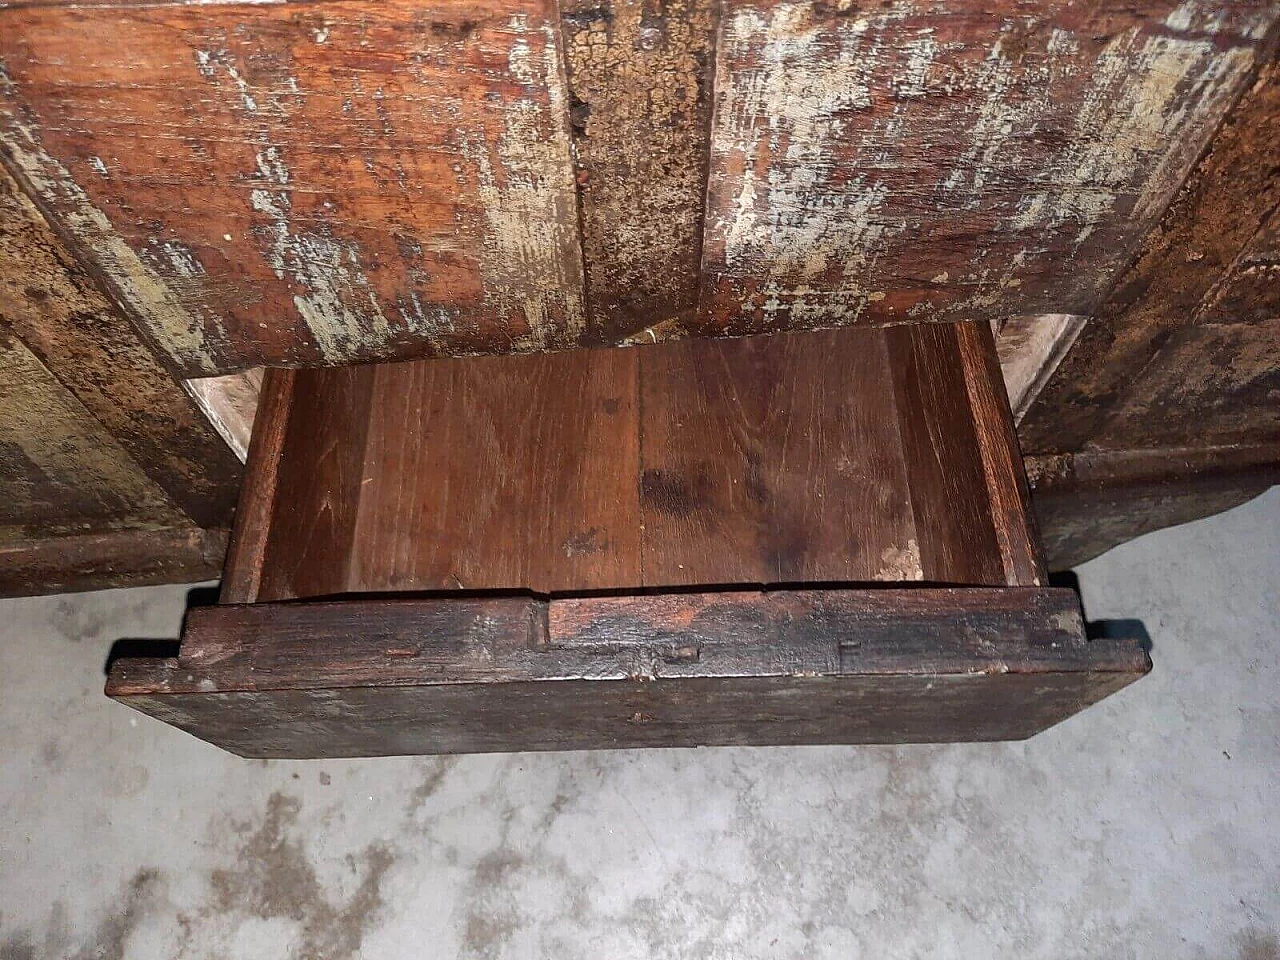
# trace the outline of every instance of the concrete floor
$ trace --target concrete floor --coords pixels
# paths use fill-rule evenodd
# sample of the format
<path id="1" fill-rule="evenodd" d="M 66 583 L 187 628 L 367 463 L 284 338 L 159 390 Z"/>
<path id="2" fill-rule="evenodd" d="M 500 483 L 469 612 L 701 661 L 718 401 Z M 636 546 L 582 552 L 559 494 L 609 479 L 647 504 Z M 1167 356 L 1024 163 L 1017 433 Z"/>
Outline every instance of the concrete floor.
<path id="1" fill-rule="evenodd" d="M 271 763 L 239 760 L 101 697 L 103 658 L 119 636 L 176 636 L 186 591 L 160 588 L 1 602 L 0 614 L 0 958 L 101 958 L 768 957 L 1277 958 L 1280 948 L 1280 499 L 1280 488 L 1234 512 L 1127 544 L 1078 571 L 1089 616 L 1143 619 L 1152 636 L 1155 672 L 1136 686 L 1027 743 L 930 747 L 749 749 Z"/>

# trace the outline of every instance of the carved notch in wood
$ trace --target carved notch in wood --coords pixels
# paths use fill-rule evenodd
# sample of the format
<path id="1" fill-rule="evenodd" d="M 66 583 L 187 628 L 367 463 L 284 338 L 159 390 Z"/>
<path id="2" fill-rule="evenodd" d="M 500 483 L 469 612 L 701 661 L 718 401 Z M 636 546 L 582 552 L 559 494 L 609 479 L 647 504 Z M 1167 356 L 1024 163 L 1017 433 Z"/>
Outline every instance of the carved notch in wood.
<path id="1" fill-rule="evenodd" d="M 267 374 L 220 605 L 191 612 L 177 659 L 118 661 L 107 684 L 109 695 L 243 755 L 289 757 L 702 744 L 937 741 L 1026 737 L 1138 678 L 1150 664 L 1137 642 L 1087 641 L 1075 595 L 1046 587 L 1019 457 L 988 327 L 974 323 L 838 331 L 527 356 L 456 359 Z"/>

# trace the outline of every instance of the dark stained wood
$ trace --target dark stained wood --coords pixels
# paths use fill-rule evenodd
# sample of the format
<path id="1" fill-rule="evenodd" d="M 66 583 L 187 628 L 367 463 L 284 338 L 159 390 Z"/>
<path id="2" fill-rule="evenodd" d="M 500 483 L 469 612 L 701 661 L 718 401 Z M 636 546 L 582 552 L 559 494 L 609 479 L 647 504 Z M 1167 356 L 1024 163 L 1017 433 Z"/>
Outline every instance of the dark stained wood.
<path id="1" fill-rule="evenodd" d="M 1029 505 L 1029 494 L 1007 394 L 1002 384 L 1000 367 L 991 328 L 986 323 L 964 323 L 955 327 L 974 428 L 986 481 L 988 505 L 1004 568 L 1005 582 L 1011 585 L 1034 586 L 1044 583 L 1044 565 Z"/>
<path id="2" fill-rule="evenodd" d="M 641 583 L 638 504 L 637 354 L 629 350 L 599 350 L 549 357 L 484 358 L 377 366 L 348 591 L 514 588 L 537 590 L 598 589 Z"/>
<path id="3" fill-rule="evenodd" d="M 301 757 L 616 747 L 1004 739 L 1026 737 L 1142 676 L 1151 664 L 1137 641 L 1086 641 L 1077 603 L 1071 592 L 1028 589 L 915 590 L 833 590 L 666 595 L 540 601 L 525 597 L 226 606 L 192 610 L 182 651 L 176 660 L 118 660 L 112 665 L 107 694 L 244 756 Z"/>
<path id="4" fill-rule="evenodd" d="M 100 291 L 12 179 L 0 167 L 0 330 L 8 328 L 74 397 L 164 494 L 196 524 L 211 527 L 229 525 L 242 470 L 239 462 L 179 383 L 174 383 L 130 323 Z"/>
<path id="5" fill-rule="evenodd" d="M 1098 439 L 1110 416 L 1134 390 L 1142 391 L 1142 373 L 1173 331 L 1207 319 L 1225 319 L 1214 294 L 1233 283 L 1233 267 L 1248 257 L 1280 203 L 1280 171 L 1275 148 L 1280 141 L 1280 62 L 1267 64 L 1222 128 L 1213 145 L 1157 228 L 1144 243 L 1142 254 L 1126 272 L 1105 303 L 1086 324 L 1079 339 L 1020 423 L 1019 434 L 1028 453 L 1071 453 Z M 1144 422 L 1135 420 L 1126 436 L 1111 430 L 1106 444 L 1120 450 L 1159 445 L 1146 435 Z M 1229 442 L 1202 432 L 1197 443 L 1207 446 Z M 1237 306 L 1247 320 L 1250 308 Z"/>
<path id="6" fill-rule="evenodd" d="M 287 427 L 269 413 L 262 429 L 284 430 L 278 452 L 252 458 L 242 515 L 252 534 L 237 529 L 231 600 L 254 601 L 386 591 L 517 589 L 551 592 L 703 585 L 930 579 L 946 583 L 1033 584 L 1038 575 L 1005 405 L 999 399 L 992 339 L 984 333 L 963 349 L 953 329 L 922 327 L 919 332 L 867 329 L 502 358 L 463 358 L 295 373 Z M 901 370 L 892 371 L 890 340 L 909 345 Z M 974 418 L 995 421 L 975 432 Z"/>
<path id="7" fill-rule="evenodd" d="M 906 478 L 893 407 L 892 382 L 883 334 L 835 332 L 691 344 L 642 349 L 641 500 L 644 516 L 644 585 L 663 586 L 724 582 L 767 583 L 825 580 L 900 580 L 920 578 Z"/>
<path id="8" fill-rule="evenodd" d="M 226 530 L 201 530 L 187 526 L 171 529 L 135 529 L 101 533 L 76 534 L 0 544 L 0 598 L 174 583 L 191 583 L 217 579 L 227 550 Z"/>
<path id="9" fill-rule="evenodd" d="M 222 578 L 220 598 L 223 603 L 248 603 L 258 599 L 266 559 L 267 537 L 272 528 L 276 503 L 274 495 L 291 412 L 295 374 L 292 370 L 270 370 L 264 376 L 249 449 L 244 483 Z"/>
<path id="10" fill-rule="evenodd" d="M 369 424 L 374 367 L 362 366 L 294 373 L 288 408 L 289 417 L 279 462 L 266 465 L 267 470 L 275 469 L 274 500 L 268 515 L 272 533 L 265 543 L 257 599 L 268 600 L 346 592 L 364 470 L 364 445 Z M 253 498 L 266 484 L 251 478 L 248 494 Z M 254 538 L 245 546 L 253 551 Z"/>
<path id="11" fill-rule="evenodd" d="M 990 500 L 963 368 L 955 361 L 959 353 L 956 325 L 910 325 L 886 329 L 885 336 L 896 393 L 898 424 L 901 433 L 923 579 L 936 582 L 999 584 L 1004 581 L 1005 569 L 992 520 Z"/>
<path id="12" fill-rule="evenodd" d="M 1243 503 L 1280 482 L 1280 442 L 1250 446 L 1172 448 L 1124 451 L 1090 450 L 1073 454 L 1029 457 L 1026 462 L 1039 527 L 1050 569 L 1067 570 L 1141 534 L 1205 517 Z"/>

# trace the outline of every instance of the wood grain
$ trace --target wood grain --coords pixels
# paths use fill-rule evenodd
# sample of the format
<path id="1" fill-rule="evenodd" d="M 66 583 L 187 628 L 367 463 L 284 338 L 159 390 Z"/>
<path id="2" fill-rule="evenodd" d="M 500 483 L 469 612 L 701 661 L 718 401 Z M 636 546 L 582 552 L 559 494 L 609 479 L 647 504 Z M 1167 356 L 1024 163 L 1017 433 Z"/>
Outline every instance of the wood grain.
<path id="1" fill-rule="evenodd" d="M 888 330 L 849 330 L 503 358 L 463 358 L 293 373 L 292 403 L 265 412 L 263 454 L 252 456 L 230 570 L 228 599 L 251 601 L 390 591 L 525 589 L 544 593 L 702 585 L 931 580 L 948 583 L 1036 584 L 1040 579 L 1007 406 L 1000 397 L 992 338 L 984 331 L 929 325 Z"/>
<path id="2" fill-rule="evenodd" d="M 701 342 L 642 349 L 642 502 L 645 526 L 645 586 L 672 586 L 698 583 L 905 580 L 921 577 L 898 427 L 892 413 L 895 398 L 882 334 L 834 332 L 722 342 Z"/>
<path id="3" fill-rule="evenodd" d="M 984 323 L 965 323 L 954 326 L 974 429 L 986 483 L 987 501 L 1004 568 L 1004 582 L 1010 585 L 1039 586 L 1046 582 L 1046 574 L 1030 507 L 1028 490 L 1008 396 L 1003 388 L 996 348 L 990 327 Z"/>
<path id="4" fill-rule="evenodd" d="M 1181 447 L 1247 445 L 1280 441 L 1280 319 L 1240 324 L 1198 324 L 1173 331 L 1123 399 L 1107 418 L 1097 438 L 1097 445 L 1113 449 L 1138 436 L 1149 447 Z"/>
<path id="5" fill-rule="evenodd" d="M 369 423 L 374 367 L 364 366 L 321 370 L 295 374 L 289 399 L 289 418 L 275 480 L 273 504 L 269 513 L 272 534 L 266 541 L 257 599 L 268 600 L 342 593 L 347 587 L 364 470 L 363 452 Z"/>
<path id="6" fill-rule="evenodd" d="M 142 472 L 193 522 L 210 528 L 229 525 L 241 473 L 239 462 L 180 385 L 174 382 L 127 319 L 103 294 L 13 180 L 0 167 L 0 330 L 7 328 L 110 435 Z M 0 418 L 14 419 L 13 408 L 0 412 Z"/>
<path id="7" fill-rule="evenodd" d="M 223 606 L 192 611 L 178 660 L 121 660 L 112 665 L 107 694 L 244 756 L 300 757 L 615 747 L 1002 739 L 1028 736 L 1140 677 L 1150 666 L 1137 641 L 1085 641 L 1077 601 L 1068 590 L 917 590 L 691 594 L 540 601 L 520 598 Z"/>
<path id="8" fill-rule="evenodd" d="M 891 327 L 885 331 L 890 368 L 894 377 L 898 417 L 924 580 L 939 582 L 999 584 L 1006 573 L 992 520 L 992 507 L 963 369 L 955 359 L 960 351 L 956 324 Z"/>
<path id="9" fill-rule="evenodd" d="M 942 6 L 902 0 L 873 8 L 818 0 L 573 1 L 560 7 L 542 0 L 328 0 L 301 5 L 19 1 L 0 9 L 0 143 L 16 179 L 176 371 L 188 377 L 268 364 L 310 366 L 837 326 L 1095 312 L 1268 52 L 1280 13 L 1269 0 L 953 2 Z"/>
<path id="10" fill-rule="evenodd" d="M 225 603 L 248 603 L 258 600 L 266 557 L 268 535 L 272 531 L 276 504 L 275 491 L 292 408 L 295 373 L 288 370 L 270 370 L 264 376 L 246 464 L 245 478 L 222 577 L 220 600 Z"/>
<path id="11" fill-rule="evenodd" d="M 479 358 L 377 367 L 349 591 L 444 589 L 525 588 L 540 591 L 605 588 L 640 581 L 639 518 L 636 484 L 639 454 L 636 427 L 636 354 L 625 350 L 599 350 L 552 357 Z"/>
<path id="12" fill-rule="evenodd" d="M 392 356 L 544 348 L 575 343 L 583 331 L 582 270 L 558 24 L 546 0 L 440 0 L 426 7 L 403 0 L 282 6 L 243 4 L 130 6 L 110 9 L 32 6 L 0 11 L 0 57 L 7 71 L 0 90 L 0 130 L 16 172 L 179 373 L 193 377 L 262 365 L 329 364 Z"/>

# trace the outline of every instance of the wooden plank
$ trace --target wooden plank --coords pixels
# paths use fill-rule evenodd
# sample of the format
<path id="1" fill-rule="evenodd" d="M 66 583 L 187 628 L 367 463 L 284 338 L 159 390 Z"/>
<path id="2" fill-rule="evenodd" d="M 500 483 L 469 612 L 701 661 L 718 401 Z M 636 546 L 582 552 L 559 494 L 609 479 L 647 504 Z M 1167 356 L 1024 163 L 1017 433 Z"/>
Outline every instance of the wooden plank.
<path id="1" fill-rule="evenodd" d="M 101 292 L 12 179 L 0 167 L 0 324 L 6 325 L 109 434 L 155 485 L 198 525 L 223 527 L 230 522 L 240 475 L 240 464 L 180 385 L 172 380 L 127 320 Z"/>
<path id="2" fill-rule="evenodd" d="M 776 554 L 772 551 L 770 431 L 776 426 L 769 398 L 775 379 L 770 357 L 777 348 L 768 337 L 724 343 L 687 343 L 644 348 L 641 363 L 640 492 L 643 521 L 643 584 L 650 587 L 704 583 L 776 583 Z"/>
<path id="3" fill-rule="evenodd" d="M 641 492 L 645 527 L 644 585 L 648 587 L 698 583 L 905 580 L 921 577 L 897 424 L 892 414 L 893 387 L 882 333 L 872 331 L 668 345 L 642 350 Z"/>
<path id="4" fill-rule="evenodd" d="M 332 364 L 387 357 L 548 348 L 576 343 L 583 331 L 583 278 L 556 5 L 540 0 L 437 0 L 427 7 L 404 0 L 357 1 L 290 6 L 153 4 L 102 9 L 36 5 L 0 10 L 0 134 L 18 177 L 180 373 L 198 376 L 263 365 Z"/>
<path id="5" fill-rule="evenodd" d="M 713 3 L 709 0 L 574 0 L 561 4 L 576 177 L 579 186 L 590 342 L 611 343 L 628 338 L 668 337 L 696 312 L 714 61 Z"/>
<path id="6" fill-rule="evenodd" d="M 1086 325 L 1076 343 L 1020 424 L 1019 434 L 1028 453 L 1066 453 L 1076 451 L 1095 438 L 1112 412 L 1122 403 L 1171 331 L 1195 323 L 1210 304 L 1215 290 L 1280 205 L 1280 171 L 1275 162 L 1275 144 L 1280 142 L 1280 64 L 1269 62 L 1228 119 L 1208 153 L 1108 299 Z M 1111 438 L 1121 449 L 1150 445 L 1140 423 L 1134 423 L 1136 432 L 1124 438 Z M 1201 442 L 1211 446 L 1222 441 L 1204 434 Z"/>
<path id="7" fill-rule="evenodd" d="M 1095 440 L 1098 446 L 1120 449 L 1140 436 L 1144 447 L 1188 447 L 1237 444 L 1246 445 L 1280 441 L 1280 319 L 1252 323 L 1195 325 L 1176 330 L 1165 342 L 1119 406 L 1111 413 Z"/>
<path id="8" fill-rule="evenodd" d="M 815 0 L 694 0 L 549 3 L 545 0 L 325 0 L 300 7 L 247 3 L 23 2 L 0 9 L 0 134 L 9 167 L 94 274 L 182 376 L 224 373 L 264 364 L 315 365 L 430 356 L 535 351 L 622 340 L 1050 313 L 1092 314 L 1267 53 L 1279 12 L 1268 0 L 1127 4 L 1121 0 L 927 4 L 904 0 L 870 10 Z"/>
<path id="9" fill-rule="evenodd" d="M 223 603 L 249 603 L 258 601 L 269 536 L 272 530 L 276 500 L 275 495 L 291 411 L 295 373 L 287 370 L 270 370 L 264 377 L 246 464 L 245 477 L 222 579 L 220 598 Z"/>
<path id="10" fill-rule="evenodd" d="M 1249 77 L 1279 11 L 1273 3 L 1155 4 L 1042 2 L 993 8 L 979 0 L 933 5 L 894 3 L 873 8 L 816 0 L 725 0 L 719 26 L 699 333 L 746 333 L 858 323 L 979 319 L 1021 314 L 1092 313 L 1148 229 L 1153 226 Z"/>
<path id="11" fill-rule="evenodd" d="M 1037 586 L 1045 583 L 1045 570 L 1029 504 L 1029 494 L 1007 394 L 1003 388 L 994 340 L 989 325 L 980 322 L 957 324 L 955 330 L 973 425 L 985 478 L 991 520 L 1003 563 L 1005 583 L 1016 586 Z"/>
<path id="12" fill-rule="evenodd" d="M 884 331 L 895 386 L 896 408 L 924 580 L 943 583 L 1002 584 L 1006 571 L 992 521 L 992 505 L 974 423 L 965 373 L 960 363 L 956 324 L 931 324 L 894 327 Z"/>
<path id="13" fill-rule="evenodd" d="M 1142 676 L 1150 663 L 1137 641 L 1085 641 L 1077 601 L 1069 591 L 1003 590 L 797 591 L 571 599 L 547 603 L 520 597 L 203 608 L 192 612 L 177 660 L 120 660 L 112 665 L 107 694 L 242 755 L 300 757 L 639 746 L 924 741 L 1026 737 Z"/>
<path id="14" fill-rule="evenodd" d="M 21 342 L 0 327 L 0 476 L 0 543 L 27 541 L 72 534 L 99 533 L 132 528 L 176 528 L 192 524 L 164 493 L 145 475 L 123 449 Z"/>
<path id="15" fill-rule="evenodd" d="M 540 357 L 480 358 L 377 367 L 349 591 L 524 588 L 540 591 L 605 588 L 640 581 L 636 359 L 634 351 L 604 350 Z"/>
<path id="16" fill-rule="evenodd" d="M 1090 450 L 1073 454 L 1029 457 L 1026 462 L 1038 524 L 1051 570 L 1067 570 L 1141 534 L 1205 517 L 1248 501 L 1280 481 L 1280 442 L 1249 446 L 1174 448 L 1138 450 Z"/>
<path id="17" fill-rule="evenodd" d="M 241 585 L 228 597 L 267 600 L 385 591 L 524 589 L 545 593 L 694 585 L 933 580 L 958 583 L 1036 583 L 1039 575 L 1013 441 L 989 335 L 961 344 L 951 327 L 925 324 L 926 329 L 838 331 L 513 357 L 455 358 L 330 371 L 299 371 L 283 448 L 254 461 L 242 516 L 256 534 L 237 537 L 231 569 L 237 581 L 267 567 L 259 593 Z"/>
<path id="18" fill-rule="evenodd" d="M 143 529 L 59 536 L 0 544 L 0 598 L 176 583 L 193 583 L 217 579 L 227 547 L 227 531 L 198 529 L 187 526 L 170 529 Z"/>
<path id="19" fill-rule="evenodd" d="M 274 496 L 257 600 L 277 600 L 346 592 L 364 467 L 364 445 L 369 419 L 375 367 L 365 366 L 296 372 L 293 376 L 288 421 L 273 490 Z"/>

